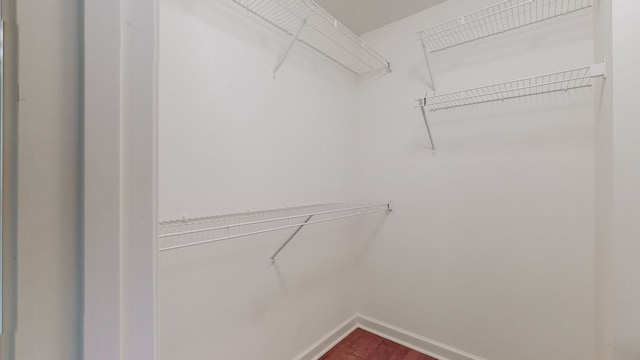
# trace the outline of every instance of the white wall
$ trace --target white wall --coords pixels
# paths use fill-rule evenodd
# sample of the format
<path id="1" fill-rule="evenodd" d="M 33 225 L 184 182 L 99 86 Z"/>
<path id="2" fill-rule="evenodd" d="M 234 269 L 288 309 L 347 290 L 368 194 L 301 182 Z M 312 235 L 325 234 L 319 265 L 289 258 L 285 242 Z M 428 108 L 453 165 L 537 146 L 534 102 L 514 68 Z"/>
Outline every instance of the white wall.
<path id="1" fill-rule="evenodd" d="M 199 0 L 187 2 L 163 0 L 161 4 L 160 135 L 160 220 L 240 211 L 273 208 L 348 199 L 353 176 L 352 164 L 354 134 L 352 118 L 355 89 L 353 76 L 336 65 L 303 46 L 297 45 L 279 72 L 276 80 L 272 80 L 272 71 L 277 59 L 288 44 L 288 38 L 232 2 Z"/>
<path id="2" fill-rule="evenodd" d="M 610 124 L 599 121 L 609 113 L 610 96 L 599 80 L 593 88 L 429 114 L 438 151 L 434 154 L 427 146 L 427 134 L 413 99 L 424 94 L 426 71 L 415 31 L 494 2 L 453 0 L 365 35 L 369 43 L 392 60 L 394 74 L 364 76 L 354 89 L 351 76 L 302 47 L 296 47 L 274 82 L 269 73 L 287 39 L 229 3 L 199 1 L 183 4 L 174 0 L 163 0 L 161 9 L 160 160 L 160 219 L 168 219 L 354 198 L 358 200 L 393 199 L 395 212 L 383 225 L 375 218 L 367 233 L 352 234 L 350 224 L 315 228 L 296 241 L 277 269 L 267 265 L 267 257 L 283 238 L 283 233 L 160 256 L 161 344 L 163 358 L 206 358 L 212 354 L 227 358 L 289 358 L 356 311 L 488 359 L 601 359 L 607 352 L 607 290 L 606 271 L 612 248 L 602 241 L 595 242 L 594 229 L 599 239 L 614 222 L 607 214 L 607 181 L 613 182 L 605 146 L 601 134 L 613 134 Z M 607 14 L 597 6 L 595 18 L 590 10 L 434 55 L 431 60 L 439 93 L 588 65 L 607 58 Z M 631 261 L 619 271 L 618 283 L 629 287 L 625 277 L 633 266 Z M 622 321 L 617 332 L 628 333 L 633 326 Z M 620 156 L 621 170 L 632 159 Z M 624 293 L 622 299 L 634 299 L 633 293 Z M 632 222 L 622 223 L 631 234 Z"/>
<path id="3" fill-rule="evenodd" d="M 82 247 L 81 196 L 82 187 L 81 174 L 81 137 L 82 133 L 81 110 L 81 2 L 76 0 L 50 0 L 37 2 L 17 0 L 17 21 L 19 28 L 19 113 L 18 122 L 17 267 L 17 325 L 15 359 L 26 360 L 58 360 L 81 359 L 81 251 Z"/>
<path id="4" fill-rule="evenodd" d="M 394 71 L 391 76 L 362 80 L 359 89 L 360 197 L 385 196 L 394 201 L 394 212 L 371 245 L 359 269 L 359 312 L 491 360 L 522 360 L 544 358 L 581 360 L 594 358 L 594 234 L 593 89 L 589 89 L 430 113 L 431 126 L 438 149 L 435 157 L 429 148 L 425 127 L 412 99 L 422 96 L 426 88 L 426 67 L 414 32 L 493 3 L 493 1 L 450 0 L 431 9 L 367 34 L 365 39 L 377 50 L 390 56 Z M 446 51 L 430 57 L 439 93 L 593 64 L 593 25 L 590 11 Z"/>
<path id="5" fill-rule="evenodd" d="M 607 80 L 598 80 L 595 89 L 595 103 L 596 119 L 594 131 L 595 143 L 595 268 L 596 311 L 595 358 L 599 360 L 608 360 L 612 358 L 613 330 L 613 185 L 613 87 L 615 75 L 613 71 L 612 12 L 612 0 L 602 0 L 595 3 L 594 10 L 594 54 L 596 59 L 607 59 Z"/>
<path id="6" fill-rule="evenodd" d="M 640 34 L 640 28 L 635 20 L 640 12 L 638 2 L 601 0 L 595 22 L 597 35 L 595 43 L 596 57 L 607 57 L 610 75 L 596 98 L 597 121 L 596 134 L 596 230 L 597 338 L 597 359 L 631 360 L 640 357 L 640 290 L 638 284 L 640 269 L 638 238 L 640 234 L 638 219 L 640 215 L 640 193 L 637 185 L 640 180 L 639 168 L 640 154 L 636 135 L 639 131 L 637 119 L 638 105 L 633 95 L 636 91 L 634 83 L 640 76 L 636 66 L 640 53 L 640 49 L 633 38 Z"/>
<path id="7" fill-rule="evenodd" d="M 640 148 L 638 141 L 640 130 L 638 115 L 640 108 L 636 95 L 638 92 L 636 83 L 640 76 L 638 65 L 640 58 L 640 45 L 637 40 L 640 30 L 637 20 L 640 15 L 640 5 L 637 1 L 627 0 L 613 0 L 612 25 L 613 70 L 614 75 L 613 90 L 613 149 L 612 153 L 613 187 L 613 294 L 614 305 L 613 346 L 613 359 L 618 360 L 631 360 L 640 358 L 640 240 L 640 158 Z"/>
<path id="8" fill-rule="evenodd" d="M 216 0 L 162 0 L 160 11 L 160 85 L 159 193 L 160 220 L 209 215 L 347 200 L 352 195 L 355 176 L 353 153 L 355 83 L 353 75 L 298 43 L 273 81 L 271 71 L 289 39 L 230 1 Z M 350 285 L 357 254 L 350 230 L 354 221 L 305 228 L 281 254 L 276 267 L 270 265 L 269 258 L 291 232 L 287 231 L 164 253 L 159 257 L 160 348 L 162 359 L 282 360 L 292 358 L 356 312 Z"/>

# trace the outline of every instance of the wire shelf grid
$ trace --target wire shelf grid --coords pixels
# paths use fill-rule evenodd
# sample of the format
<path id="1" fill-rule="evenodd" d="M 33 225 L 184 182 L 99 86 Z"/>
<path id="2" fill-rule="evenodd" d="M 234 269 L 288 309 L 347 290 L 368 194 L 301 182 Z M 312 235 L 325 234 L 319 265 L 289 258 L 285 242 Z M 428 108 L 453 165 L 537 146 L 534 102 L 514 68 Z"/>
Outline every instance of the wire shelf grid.
<path id="1" fill-rule="evenodd" d="M 303 226 L 370 214 L 390 211 L 390 204 L 386 203 L 382 204 L 351 206 L 338 203 L 314 205 L 265 211 L 252 212 L 188 219 L 184 219 L 161 222 L 159 228 L 160 251 L 172 250 L 270 232 L 290 229 L 294 230 Z"/>
<path id="2" fill-rule="evenodd" d="M 592 86 L 594 77 L 604 76 L 604 64 L 600 64 L 592 66 L 527 78 L 470 89 L 418 99 L 419 105 L 425 107 L 431 111 L 435 111 L 470 105 L 504 100 L 559 91 L 565 91 Z"/>
<path id="3" fill-rule="evenodd" d="M 356 74 L 361 74 L 375 69 L 382 68 L 390 69 L 390 64 L 386 59 L 312 0 L 232 0 L 237 4 L 291 36 L 297 35 L 297 39 L 348 70 Z"/>
<path id="4" fill-rule="evenodd" d="M 431 52 L 440 51 L 530 25 L 592 7 L 593 0 L 508 0 L 447 22 L 418 32 L 418 36 L 425 44 Z"/>

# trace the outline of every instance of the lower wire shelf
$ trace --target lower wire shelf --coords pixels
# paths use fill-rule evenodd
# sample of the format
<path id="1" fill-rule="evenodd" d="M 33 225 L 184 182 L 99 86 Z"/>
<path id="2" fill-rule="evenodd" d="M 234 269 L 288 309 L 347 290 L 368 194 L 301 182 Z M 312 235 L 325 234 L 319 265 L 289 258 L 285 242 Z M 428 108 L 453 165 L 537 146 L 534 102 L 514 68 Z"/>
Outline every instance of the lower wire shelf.
<path id="1" fill-rule="evenodd" d="M 304 226 L 371 214 L 384 212 L 388 213 L 392 211 L 391 203 L 384 203 L 358 206 L 333 203 L 329 204 L 314 205 L 255 212 L 250 212 L 198 218 L 177 220 L 161 222 L 159 228 L 160 252 L 174 250 L 270 232 L 289 229 L 296 229 L 271 257 L 273 263 L 277 256 L 297 234 Z"/>
<path id="2" fill-rule="evenodd" d="M 420 106 L 424 107 L 431 111 L 435 111 L 489 102 L 500 101 L 514 98 L 575 89 L 592 86 L 594 77 L 605 77 L 606 63 L 601 63 L 590 66 L 553 73 L 526 78 L 506 82 L 439 95 L 422 98 L 417 100 Z"/>

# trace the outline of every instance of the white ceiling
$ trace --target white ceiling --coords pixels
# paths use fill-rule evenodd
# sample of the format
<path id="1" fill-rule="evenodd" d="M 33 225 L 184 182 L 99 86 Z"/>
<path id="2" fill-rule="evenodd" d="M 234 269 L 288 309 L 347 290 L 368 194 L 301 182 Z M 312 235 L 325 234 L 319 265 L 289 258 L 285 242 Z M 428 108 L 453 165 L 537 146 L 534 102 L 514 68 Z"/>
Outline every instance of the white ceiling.
<path id="1" fill-rule="evenodd" d="M 446 0 L 314 0 L 321 6 L 354 32 L 359 35 L 421 11 Z"/>

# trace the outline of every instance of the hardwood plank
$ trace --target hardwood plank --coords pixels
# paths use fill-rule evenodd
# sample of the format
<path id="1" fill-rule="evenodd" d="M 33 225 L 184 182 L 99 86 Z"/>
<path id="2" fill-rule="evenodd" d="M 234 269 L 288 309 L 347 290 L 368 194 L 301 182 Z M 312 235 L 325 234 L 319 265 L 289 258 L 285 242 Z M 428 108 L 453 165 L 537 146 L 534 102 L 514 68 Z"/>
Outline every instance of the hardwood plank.
<path id="1" fill-rule="evenodd" d="M 358 328 L 320 358 L 320 360 L 438 360 L 371 333 L 359 328 Z"/>

